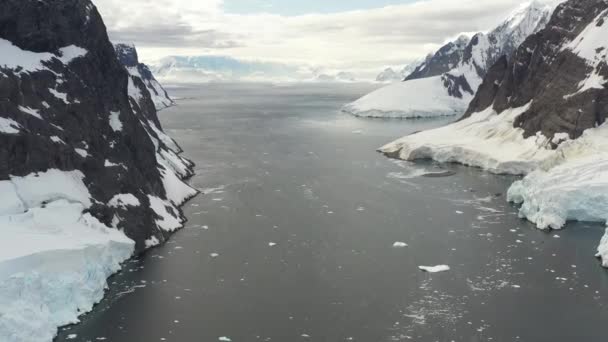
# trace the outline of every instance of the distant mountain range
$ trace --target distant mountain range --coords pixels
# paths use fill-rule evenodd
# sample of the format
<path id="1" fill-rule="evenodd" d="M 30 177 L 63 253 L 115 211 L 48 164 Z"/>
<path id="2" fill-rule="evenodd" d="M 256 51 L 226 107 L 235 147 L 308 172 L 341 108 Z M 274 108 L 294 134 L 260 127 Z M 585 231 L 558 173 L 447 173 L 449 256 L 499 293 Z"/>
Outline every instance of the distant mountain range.
<path id="1" fill-rule="evenodd" d="M 150 64 L 151 71 L 164 82 L 195 83 L 225 81 L 230 82 L 234 81 L 257 82 L 299 82 L 303 81 L 318 82 L 354 82 L 358 80 L 353 73 L 346 71 L 327 72 L 322 69 L 307 66 L 273 62 L 247 60 L 224 56 L 202 55 L 204 56 L 170 56 Z"/>

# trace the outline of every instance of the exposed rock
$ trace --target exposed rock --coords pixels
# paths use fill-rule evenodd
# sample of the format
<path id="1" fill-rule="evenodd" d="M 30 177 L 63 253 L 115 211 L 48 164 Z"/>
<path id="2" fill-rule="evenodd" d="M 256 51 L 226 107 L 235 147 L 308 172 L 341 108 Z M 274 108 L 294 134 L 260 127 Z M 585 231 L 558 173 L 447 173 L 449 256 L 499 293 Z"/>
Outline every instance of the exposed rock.
<path id="1" fill-rule="evenodd" d="M 470 40 L 469 36 L 461 35 L 456 40 L 449 42 L 443 46 L 437 52 L 428 55 L 423 63 L 416 67 L 412 73 L 406 76 L 405 81 L 416 79 L 436 76 L 440 75 L 451 70 L 461 62 L 464 56 L 464 50 L 469 44 Z"/>
<path id="2" fill-rule="evenodd" d="M 115 44 L 114 46 L 119 60 L 126 68 L 129 74 L 140 79 L 144 84 L 149 92 L 153 102 L 157 110 L 161 110 L 174 105 L 174 101 L 171 99 L 166 91 L 153 75 L 149 67 L 145 64 L 139 62 L 137 51 L 134 45 L 120 44 Z"/>
<path id="3" fill-rule="evenodd" d="M 504 58 L 500 60 L 492 67 L 467 111 L 465 117 L 492 106 L 498 114 L 509 108 L 521 107 L 531 102 L 531 106 L 515 120 L 514 125 L 523 128 L 525 137 L 533 136 L 540 132 L 550 139 L 557 135 L 566 133 L 571 139 L 579 138 L 586 129 L 598 126 L 605 121 L 608 114 L 608 90 L 606 86 L 608 78 L 608 68 L 606 56 L 608 29 L 608 2 L 601 0 L 571 0 L 559 6 L 545 29 L 529 37 L 512 55 L 509 61 Z"/>
<path id="4" fill-rule="evenodd" d="M 11 124 L 12 130 L 0 130 L 0 180 L 55 169 L 66 171 L 79 170 L 85 175 L 84 181 L 94 201 L 89 211 L 105 225 L 123 230 L 125 234 L 136 242 L 136 251 L 143 251 L 146 247 L 145 241 L 154 238 L 162 243 L 171 231 L 161 224 L 165 211 L 178 222 L 185 221 L 178 206 L 197 192 L 178 180 L 192 176 L 193 164 L 177 155 L 181 150 L 175 142 L 163 133 L 151 97 L 144 80 L 129 74 L 119 62 L 99 13 L 89 0 L 38 1 L 28 0 L 3 0 L 0 4 L 0 38 L 3 54 L 0 58 L 0 119 Z M 128 208 L 107 206 L 109 202 L 116 194 L 134 194 L 142 206 Z M 166 210 L 155 210 L 151 206 L 151 201 L 159 201 Z"/>

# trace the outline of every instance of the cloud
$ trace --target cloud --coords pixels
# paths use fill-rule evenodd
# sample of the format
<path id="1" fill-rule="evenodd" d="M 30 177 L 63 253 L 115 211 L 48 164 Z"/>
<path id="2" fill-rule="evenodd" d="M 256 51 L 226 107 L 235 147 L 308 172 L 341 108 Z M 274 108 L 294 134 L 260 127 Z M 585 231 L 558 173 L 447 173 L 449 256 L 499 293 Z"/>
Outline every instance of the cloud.
<path id="1" fill-rule="evenodd" d="M 359 10 L 327 14 L 311 14 L 295 16 L 284 16 L 267 13 L 233 14 L 224 12 L 222 0 L 193 1 L 189 0 L 128 0 L 95 0 L 96 4 L 106 22 L 111 38 L 116 41 L 136 43 L 144 60 L 150 61 L 169 55 L 219 54 L 241 58 L 300 64 L 321 65 L 333 70 L 376 69 L 401 64 L 426 54 L 459 32 L 475 32 L 490 29 L 523 1 L 520 0 L 494 0 L 490 1 L 468 0 L 424 0 L 413 3 L 366 10 Z"/>

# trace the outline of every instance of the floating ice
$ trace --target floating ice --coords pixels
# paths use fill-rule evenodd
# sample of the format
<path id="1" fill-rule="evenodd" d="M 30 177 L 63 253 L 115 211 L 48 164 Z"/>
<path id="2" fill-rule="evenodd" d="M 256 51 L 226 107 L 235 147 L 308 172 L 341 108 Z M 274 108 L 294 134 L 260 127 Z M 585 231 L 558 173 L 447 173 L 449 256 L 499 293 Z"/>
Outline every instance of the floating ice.
<path id="1" fill-rule="evenodd" d="M 425 272 L 431 273 L 435 273 L 449 271 L 450 269 L 451 268 L 447 265 L 439 265 L 435 266 L 419 266 L 419 269 Z"/>

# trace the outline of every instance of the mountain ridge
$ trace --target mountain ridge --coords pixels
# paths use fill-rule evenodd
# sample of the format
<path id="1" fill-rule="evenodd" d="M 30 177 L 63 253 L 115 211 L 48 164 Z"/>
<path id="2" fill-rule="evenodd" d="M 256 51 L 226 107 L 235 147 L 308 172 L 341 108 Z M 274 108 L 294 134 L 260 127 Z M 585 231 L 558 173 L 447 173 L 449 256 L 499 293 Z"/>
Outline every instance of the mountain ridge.
<path id="1" fill-rule="evenodd" d="M 510 56 L 514 47 L 518 46 L 525 38 L 543 27 L 551 13 L 552 7 L 534 1 L 521 6 L 511 13 L 489 33 L 479 33 L 470 38 L 461 35 L 455 42 L 450 42 L 431 55 L 411 74 L 400 84 L 394 84 L 373 92 L 350 104 L 344 106 L 343 111 L 357 116 L 413 118 L 449 115 L 459 115 L 464 113 L 482 81 L 483 77 L 492 65 L 505 54 Z"/>

